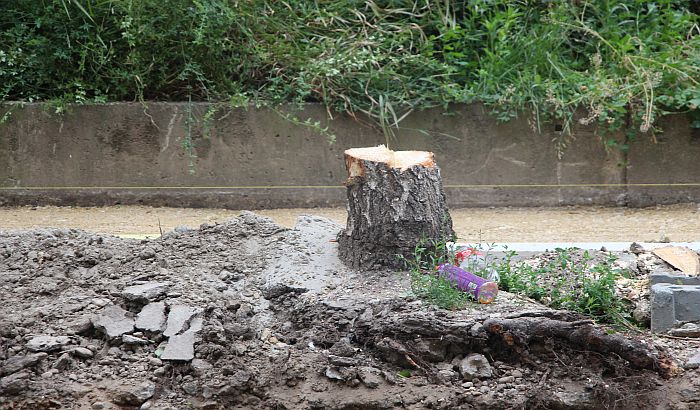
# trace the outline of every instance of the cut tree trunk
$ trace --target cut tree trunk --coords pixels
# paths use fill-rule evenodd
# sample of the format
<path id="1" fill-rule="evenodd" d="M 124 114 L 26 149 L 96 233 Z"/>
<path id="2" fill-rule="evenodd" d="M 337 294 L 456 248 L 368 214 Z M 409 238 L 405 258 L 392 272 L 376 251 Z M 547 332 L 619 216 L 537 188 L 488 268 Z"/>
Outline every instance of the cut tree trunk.
<path id="1" fill-rule="evenodd" d="M 418 244 L 431 248 L 431 241 L 453 240 L 454 235 L 452 221 L 447 208 L 439 169 L 433 159 L 433 153 L 420 151 L 392 151 L 382 146 L 350 149 L 344 152 L 348 176 L 347 182 L 348 216 L 346 228 L 338 237 L 340 258 L 349 266 L 355 269 L 403 268 L 403 264 L 398 255 L 410 258 Z"/>

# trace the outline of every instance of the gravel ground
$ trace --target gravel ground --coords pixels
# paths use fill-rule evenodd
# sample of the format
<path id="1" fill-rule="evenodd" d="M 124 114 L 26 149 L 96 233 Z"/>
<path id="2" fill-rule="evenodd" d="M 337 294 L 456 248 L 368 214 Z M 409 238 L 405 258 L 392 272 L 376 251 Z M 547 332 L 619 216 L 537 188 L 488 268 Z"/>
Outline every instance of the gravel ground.
<path id="1" fill-rule="evenodd" d="M 475 243 L 479 241 L 500 243 L 505 242 L 608 241 L 620 241 L 655 242 L 664 239 L 680 242 L 700 240 L 700 213 L 696 203 L 640 209 L 595 207 L 526 208 L 464 208 L 451 210 L 456 232 L 462 241 Z M 102 208 L 42 207 L 0 208 L 0 230 L 10 230 L 55 227 L 77 228 L 100 233 L 138 237 L 159 235 L 159 226 L 165 232 L 182 225 L 196 227 L 203 223 L 222 222 L 239 214 L 238 210 L 214 209 L 159 208 L 137 206 L 115 206 Z M 313 209 L 283 209 L 254 211 L 261 215 L 270 217 L 278 223 L 287 227 L 293 226 L 299 214 L 312 214 L 325 217 L 344 225 L 346 216 L 345 210 L 340 208 L 317 208 Z"/>

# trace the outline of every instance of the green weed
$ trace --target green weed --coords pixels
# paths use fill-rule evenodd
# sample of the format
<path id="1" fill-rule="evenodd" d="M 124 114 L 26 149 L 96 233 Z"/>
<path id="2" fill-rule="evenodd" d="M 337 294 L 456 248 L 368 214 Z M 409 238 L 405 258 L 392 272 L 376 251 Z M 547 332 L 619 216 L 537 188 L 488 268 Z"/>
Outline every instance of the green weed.
<path id="1" fill-rule="evenodd" d="M 446 241 L 422 240 L 415 248 L 414 252 L 410 259 L 400 256 L 410 275 L 412 293 L 431 304 L 444 309 L 453 310 L 464 308 L 472 300 L 468 294 L 457 288 L 454 283 L 437 274 L 436 269 L 440 264 L 454 261 L 455 251 Z"/>
<path id="2" fill-rule="evenodd" d="M 499 286 L 502 290 L 524 295 L 553 308 L 569 310 L 585 314 L 605 323 L 627 323 L 630 316 L 629 308 L 615 291 L 615 281 L 626 273 L 612 266 L 617 257 L 609 253 L 603 260 L 593 258 L 588 251 L 583 251 L 571 248 L 567 249 L 558 248 L 553 252 L 548 253 L 535 264 L 528 262 L 510 263 L 499 270 Z"/>

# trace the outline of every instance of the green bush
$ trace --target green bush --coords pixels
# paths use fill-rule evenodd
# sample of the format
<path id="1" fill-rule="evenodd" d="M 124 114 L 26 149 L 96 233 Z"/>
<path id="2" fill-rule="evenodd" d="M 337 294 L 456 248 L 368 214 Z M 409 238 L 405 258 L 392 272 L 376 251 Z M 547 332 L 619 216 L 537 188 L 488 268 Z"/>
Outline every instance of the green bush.
<path id="1" fill-rule="evenodd" d="M 505 121 L 522 111 L 534 113 L 536 128 L 542 120 L 558 118 L 570 132 L 574 110 L 583 109 L 582 123 L 597 122 L 614 129 L 623 127 L 643 132 L 653 131 L 660 115 L 690 112 L 700 128 L 700 20 L 691 0 L 552 1 L 534 0 L 376 0 L 372 1 L 242 0 L 17 0 L 0 2 L 0 101 L 88 102 L 162 100 L 206 100 L 234 105 L 321 102 L 332 112 L 368 113 L 387 130 L 412 110 L 458 103 L 483 102 Z"/>

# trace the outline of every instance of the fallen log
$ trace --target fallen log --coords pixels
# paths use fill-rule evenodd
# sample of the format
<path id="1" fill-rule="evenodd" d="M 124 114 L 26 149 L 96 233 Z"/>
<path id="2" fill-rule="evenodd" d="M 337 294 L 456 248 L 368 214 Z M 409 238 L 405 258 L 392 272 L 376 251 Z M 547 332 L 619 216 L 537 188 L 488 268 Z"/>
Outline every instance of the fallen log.
<path id="1" fill-rule="evenodd" d="M 424 240 L 451 240 L 454 235 L 451 218 L 448 211 L 439 170 L 431 152 L 415 151 L 392 151 L 383 146 L 351 149 L 344 151 L 348 177 L 347 181 L 348 213 L 346 229 L 339 234 L 339 256 L 347 265 L 355 269 L 403 268 L 397 255 L 410 258 L 418 244 L 431 245 Z"/>

